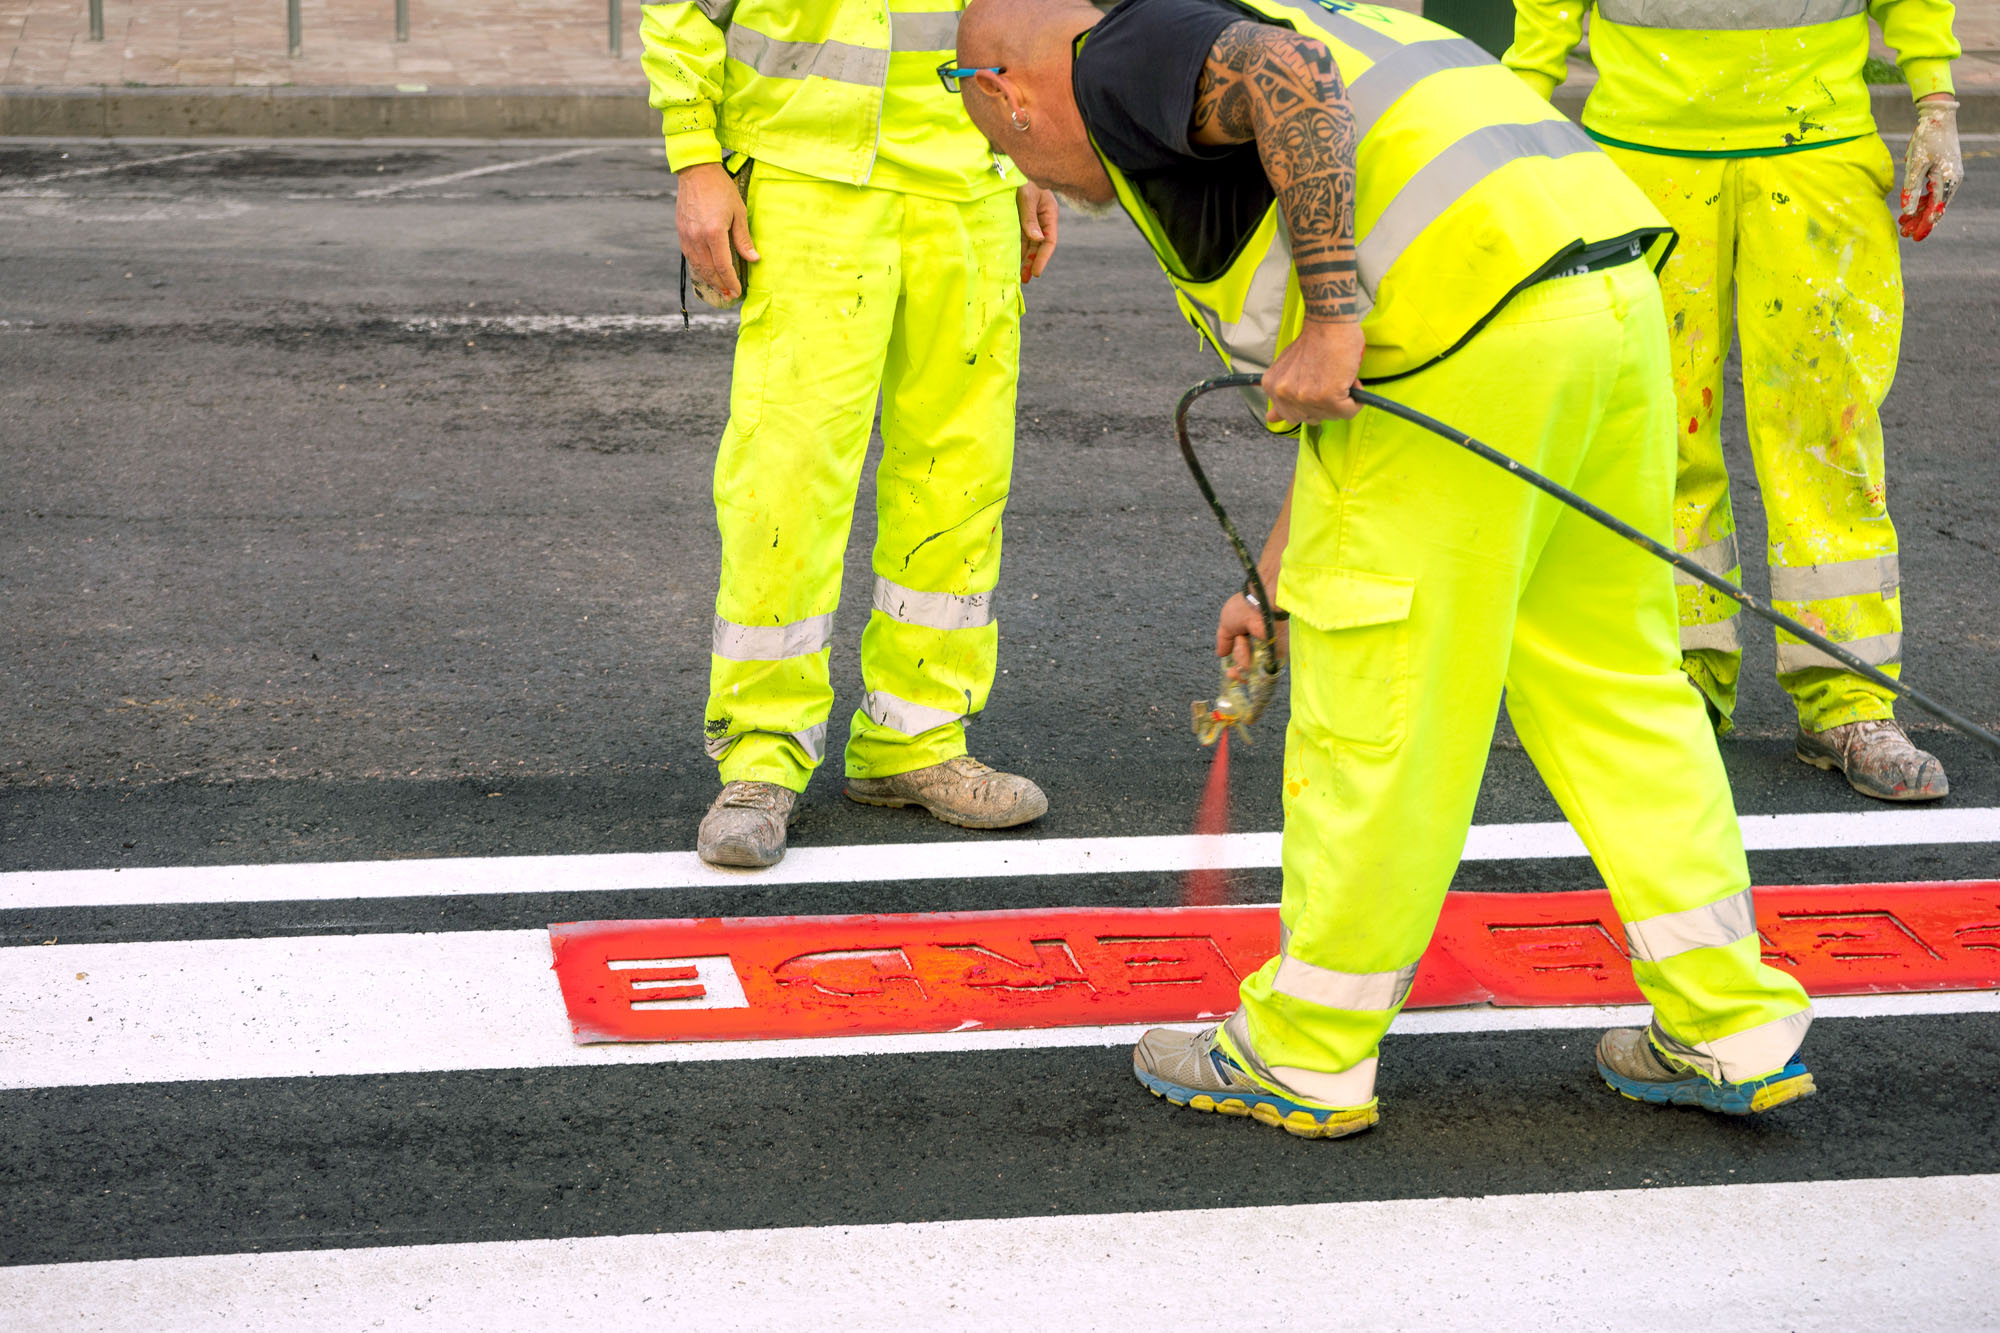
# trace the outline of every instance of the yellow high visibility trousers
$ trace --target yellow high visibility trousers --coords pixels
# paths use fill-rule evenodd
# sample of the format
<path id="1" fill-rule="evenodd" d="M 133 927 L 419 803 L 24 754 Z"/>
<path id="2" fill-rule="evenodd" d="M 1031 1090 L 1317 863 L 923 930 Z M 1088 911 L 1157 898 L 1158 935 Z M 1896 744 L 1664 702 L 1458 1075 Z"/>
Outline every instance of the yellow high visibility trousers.
<path id="1" fill-rule="evenodd" d="M 1294 482 L 1292 528 L 1277 595 L 1291 613 L 1292 701 L 1285 760 L 1281 953 L 1244 981 L 1233 1033 L 1266 1070 L 1341 1074 L 1339 1104 L 1363 1104 L 1372 1093 L 1377 1044 L 1404 1002 L 1463 850 L 1502 697 L 1535 765 L 1594 858 L 1625 926 L 1634 975 L 1670 1048 L 1717 1078 L 1740 1082 L 1782 1069 L 1810 1023 L 1809 1001 L 1794 979 L 1762 963 L 1741 836 L 1722 764 L 1698 696 L 1680 672 L 1671 568 L 1493 465 L 1415 426 L 1369 409 L 1306 434 Z M 1665 324 L 1653 275 L 1637 262 L 1530 286 L 1452 357 L 1379 391 L 1458 426 L 1660 539 L 1669 532 L 1675 459 Z"/>
<path id="2" fill-rule="evenodd" d="M 1666 215 L 1681 239 L 1660 277 L 1672 336 L 1680 460 L 1674 519 L 1675 546 L 1708 568 L 1740 583 L 1735 526 L 1719 426 L 1732 329 L 1740 340 L 1747 435 L 1767 517 L 1771 598 L 1780 609 L 1893 677 L 1900 673 L 1902 637 L 1897 538 L 1887 508 L 1880 407 L 1898 367 L 1903 303 L 1897 235 L 1884 197 L 1893 180 L 1893 163 L 1881 139 L 1873 135 L 1846 143 L 1776 156 L 1704 159 L 1605 149 Z M 1777 631 L 1777 672 L 1804 726 L 1816 729 L 1892 715 L 1893 695 L 1784 631 Z M 1682 574 L 1679 607 L 1686 669 L 1726 720 L 1733 714 L 1740 671 L 1739 605 Z"/>
<path id="3" fill-rule="evenodd" d="M 964 720 L 984 708 L 995 673 L 998 631 L 992 613 L 1013 447 L 1020 311 L 1018 219 L 1011 190 L 963 203 L 823 181 L 757 165 L 748 194 L 751 231 L 763 259 L 749 266 L 726 428 L 713 475 L 722 567 L 713 623 L 705 740 L 724 780 L 764 781 L 801 791 L 820 760 L 832 701 L 828 659 L 845 549 L 879 393 L 883 451 L 878 469 L 873 608 L 860 644 L 865 698 L 852 720 L 845 758 L 849 777 L 885 777 L 965 754 Z"/>

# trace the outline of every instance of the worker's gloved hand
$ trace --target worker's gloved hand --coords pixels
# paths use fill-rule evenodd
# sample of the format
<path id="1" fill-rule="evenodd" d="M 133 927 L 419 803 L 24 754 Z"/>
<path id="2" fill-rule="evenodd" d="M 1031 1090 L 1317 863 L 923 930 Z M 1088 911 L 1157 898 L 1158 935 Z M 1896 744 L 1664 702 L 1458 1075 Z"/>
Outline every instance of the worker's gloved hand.
<path id="1" fill-rule="evenodd" d="M 1264 623 L 1261 613 L 1240 593 L 1227 600 L 1222 609 L 1216 634 L 1216 653 L 1218 658 L 1231 659 L 1232 664 L 1227 669 L 1232 679 L 1242 679 L 1252 665 L 1255 644 L 1264 638 Z M 1277 622 L 1276 649 L 1280 662 L 1288 657 L 1288 622 L 1281 620 Z"/>
<path id="2" fill-rule="evenodd" d="M 1918 121 L 1907 145 L 1904 180 L 1900 197 L 1899 228 L 1903 236 L 1920 242 L 1927 237 L 1943 213 L 1963 177 L 1964 170 L 1956 122 L 1957 101 L 1946 97 L 1934 97 L 1917 103 Z"/>
<path id="3" fill-rule="evenodd" d="M 733 302 L 744 294 L 735 257 L 752 262 L 760 258 L 750 238 L 746 204 L 736 181 L 719 162 L 689 167 L 678 173 L 676 217 L 680 249 L 708 301 L 710 291 L 721 296 L 724 302 Z"/>
<path id="4" fill-rule="evenodd" d="M 1262 389 L 1271 404 L 1266 421 L 1299 423 L 1352 418 L 1360 410 L 1349 394 L 1356 381 L 1366 342 L 1358 321 L 1322 322 L 1307 319 L 1297 339 L 1283 351 L 1262 378 Z"/>
<path id="5" fill-rule="evenodd" d="M 1057 246 L 1059 226 L 1059 209 L 1057 197 L 1051 192 L 1031 183 L 1022 185 L 1017 191 L 1017 202 L 1021 231 L 1021 282 L 1025 285 L 1045 270 Z"/>

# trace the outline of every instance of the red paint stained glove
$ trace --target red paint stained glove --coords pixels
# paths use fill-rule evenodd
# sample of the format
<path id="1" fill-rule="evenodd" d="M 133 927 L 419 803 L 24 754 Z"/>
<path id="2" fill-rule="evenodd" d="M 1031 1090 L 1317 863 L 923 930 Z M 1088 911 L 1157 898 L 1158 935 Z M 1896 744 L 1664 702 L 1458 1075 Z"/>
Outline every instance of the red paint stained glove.
<path id="1" fill-rule="evenodd" d="M 1899 230 L 1903 236 L 1919 242 L 1926 238 L 1943 214 L 1964 173 L 1956 121 L 1957 100 L 1938 98 L 1917 102 L 1918 121 L 1907 145 L 1904 180 L 1900 197 Z"/>

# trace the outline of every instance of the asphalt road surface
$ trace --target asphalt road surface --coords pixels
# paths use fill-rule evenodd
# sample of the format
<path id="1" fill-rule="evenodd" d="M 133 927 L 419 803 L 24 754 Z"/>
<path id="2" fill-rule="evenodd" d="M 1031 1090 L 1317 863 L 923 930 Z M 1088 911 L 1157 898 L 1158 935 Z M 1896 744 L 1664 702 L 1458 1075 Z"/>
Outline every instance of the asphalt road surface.
<path id="1" fill-rule="evenodd" d="M 982 1329 L 1001 1319 L 1106 1327 L 1160 1315 L 1243 1324 L 1654 1326 L 1721 1302 L 1770 1326 L 1994 1327 L 2000 1320 L 2000 998 L 1990 993 L 1828 1007 L 1809 1049 L 1825 1095 L 1752 1125 L 1631 1107 L 1598 1085 L 1587 1058 L 1598 1020 L 1416 1022 L 1384 1044 L 1381 1128 L 1325 1145 L 1155 1103 L 1127 1073 L 1128 1036 L 735 1048 L 719 1056 L 481 1056 L 504 1020 L 470 1005 L 443 1026 L 478 1038 L 404 1041 L 452 1003 L 366 956 L 497 958 L 555 920 L 1176 904 L 1178 869 L 964 876 L 956 845 L 1187 834 L 1209 765 L 1187 732 L 1188 700 L 1213 689 L 1209 634 L 1236 567 L 1172 447 L 1173 398 L 1212 371 L 1128 223 L 1067 216 L 1055 266 L 1028 290 L 1015 481 L 998 603 L 1004 673 L 972 734 L 976 754 L 1041 781 L 1052 809 L 1034 828 L 976 838 L 913 813 L 853 807 L 825 772 L 803 798 L 793 848 L 884 847 L 876 878 L 593 885 L 608 853 L 685 853 L 715 784 L 699 740 L 716 563 L 709 489 L 734 323 L 702 307 L 681 327 L 670 177 L 649 145 L 9 144 L 0 151 L 0 1060 L 0 1303 L 67 1327 L 519 1325 L 652 1319 L 761 1327 L 817 1315 Z M 1932 240 L 1906 249 L 1910 331 L 1886 418 L 1904 577 L 1908 679 L 2000 726 L 1994 587 L 2000 575 L 2000 185 L 1991 144 L 1970 144 L 1971 180 Z M 2000 878 L 2000 758 L 1907 712 L 1954 782 L 1935 821 L 1889 839 L 1854 832 L 1880 810 L 1793 759 L 1768 635 L 1749 633 L 1741 733 L 1722 746 L 1745 815 L 1838 815 L 1751 853 L 1760 884 Z M 1198 428 L 1213 477 L 1247 532 L 1272 515 L 1291 461 L 1230 404 L 1206 404 Z M 864 482 L 835 641 L 834 755 L 861 690 L 854 652 L 867 614 L 871 487 Z M 1533 825 L 1561 817 L 1503 722 L 1476 822 Z M 1232 827 L 1275 830 L 1282 705 L 1234 761 Z M 1468 860 L 1462 889 L 1593 888 L 1589 861 L 1554 853 Z M 450 879 L 459 857 L 597 857 L 557 892 L 516 880 L 470 892 Z M 64 897 L 45 872 L 179 868 L 181 888 Z M 368 893 L 275 891 L 274 868 L 348 862 L 382 878 Z M 1762 541 L 1735 403 L 1727 418 L 1748 555 Z M 1231 901 L 1275 901 L 1269 863 L 1230 872 Z M 563 1027 L 553 988 L 524 987 L 522 1023 Z"/>

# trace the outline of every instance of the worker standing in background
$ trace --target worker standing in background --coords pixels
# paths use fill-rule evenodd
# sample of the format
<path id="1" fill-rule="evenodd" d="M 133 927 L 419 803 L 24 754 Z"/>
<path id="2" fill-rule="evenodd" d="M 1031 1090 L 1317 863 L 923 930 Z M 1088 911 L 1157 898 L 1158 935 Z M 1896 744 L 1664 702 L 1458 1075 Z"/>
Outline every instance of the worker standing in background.
<path id="1" fill-rule="evenodd" d="M 1515 41 L 1502 60 L 1546 98 L 1561 83 L 1591 7 L 1590 53 L 1599 73 L 1581 118 L 1588 132 L 1663 211 L 1680 239 L 1661 276 L 1670 327 L 1681 436 L 1674 528 L 1677 549 L 1720 575 L 1742 579 L 1719 425 L 1732 326 L 1740 338 L 1748 438 L 1767 513 L 1771 597 L 1778 607 L 1892 676 L 1900 673 L 1903 633 L 1897 539 L 1888 511 L 1880 407 L 1896 373 L 1904 305 L 1896 229 L 1883 200 L 1894 182 L 1892 159 L 1876 131 L 1864 72 L 1871 14 L 1896 52 L 1918 107 L 1899 194 L 1901 234 L 1920 241 L 1931 232 L 1962 176 L 1949 62 L 1961 53 L 1943 0 L 1853 0 L 1517 0 Z M 1797 706 L 1797 757 L 1821 769 L 1840 768 L 1855 790 L 1887 801 L 1925 801 L 1947 795 L 1947 777 L 1936 758 L 1914 747 L 1892 716 L 1893 695 L 1781 630 L 1777 634 L 1777 676 Z M 1683 668 L 1704 695 L 1719 733 L 1731 730 L 1741 663 L 1737 603 L 1678 575 Z"/>
<path id="2" fill-rule="evenodd" d="M 1030 779 L 994 771 L 967 754 L 963 722 L 984 707 L 996 672 L 997 630 L 992 612 L 1012 458 L 1022 284 L 1043 270 L 1057 242 L 1056 201 L 1009 170 L 971 125 L 935 68 L 955 47 L 956 0 L 908 0 L 908 10 L 854 0 L 683 0 L 643 7 L 644 64 L 676 174 L 679 245 L 701 288 L 743 304 L 727 424 L 713 476 L 722 568 L 712 633 L 705 743 L 725 785 L 699 827 L 698 854 L 713 864 L 762 867 L 781 859 L 796 798 L 821 760 L 830 707 L 829 648 L 848 531 L 879 394 L 884 452 L 878 471 L 873 610 L 860 644 L 866 698 L 852 719 L 845 757 L 848 797 L 870 805 L 921 806 L 943 821 L 976 829 L 1014 826 L 1042 815 L 1047 799 Z"/>

